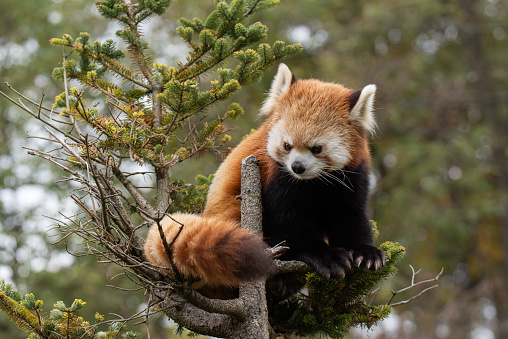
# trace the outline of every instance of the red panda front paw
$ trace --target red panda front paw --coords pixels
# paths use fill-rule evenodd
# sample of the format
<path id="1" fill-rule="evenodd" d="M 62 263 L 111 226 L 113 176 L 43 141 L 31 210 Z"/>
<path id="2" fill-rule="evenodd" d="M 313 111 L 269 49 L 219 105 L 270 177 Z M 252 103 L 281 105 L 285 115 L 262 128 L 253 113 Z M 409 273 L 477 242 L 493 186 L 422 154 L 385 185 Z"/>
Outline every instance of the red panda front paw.
<path id="1" fill-rule="evenodd" d="M 277 275 L 268 279 L 266 283 L 267 297 L 273 302 L 278 302 L 286 299 L 291 296 L 295 294 L 303 288 L 305 284 L 299 273 L 288 273 Z"/>
<path id="2" fill-rule="evenodd" d="M 330 247 L 325 247 L 318 250 L 314 250 L 311 252 L 307 252 L 302 255 L 300 259 L 304 262 L 312 266 L 319 276 L 329 279 L 330 277 L 339 278 L 344 278 L 346 271 L 351 269 L 352 256 L 349 252 L 342 248 Z"/>
<path id="3" fill-rule="evenodd" d="M 381 269 L 386 263 L 386 256 L 384 252 L 374 246 L 368 245 L 364 245 L 356 248 L 351 251 L 353 257 L 352 262 L 353 266 L 362 269 L 366 270 L 377 271 Z"/>

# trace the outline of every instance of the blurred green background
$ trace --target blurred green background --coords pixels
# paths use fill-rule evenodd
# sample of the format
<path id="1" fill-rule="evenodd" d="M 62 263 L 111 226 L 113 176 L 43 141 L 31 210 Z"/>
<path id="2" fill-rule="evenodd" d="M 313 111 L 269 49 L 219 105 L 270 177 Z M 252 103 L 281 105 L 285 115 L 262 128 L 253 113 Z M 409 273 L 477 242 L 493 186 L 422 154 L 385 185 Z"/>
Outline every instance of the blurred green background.
<path id="1" fill-rule="evenodd" d="M 302 43 L 305 52 L 285 61 L 297 77 L 337 82 L 356 89 L 371 83 L 377 84 L 376 113 L 379 128 L 372 140 L 374 186 L 371 199 L 371 212 L 381 232 L 378 242 L 386 240 L 398 241 L 406 247 L 407 257 L 400 266 L 400 273 L 378 297 L 388 299 L 390 290 L 407 286 L 411 281 L 411 266 L 422 270 L 416 280 L 431 279 L 444 267 L 438 288 L 395 310 L 391 318 L 370 332 L 351 331 L 351 338 L 508 338 L 508 216 L 508 2 L 500 0 L 394 0 L 390 1 L 300 0 L 283 0 L 281 5 L 256 17 L 270 28 L 268 39 Z M 142 291 L 122 292 L 106 285 L 134 287 L 117 275 L 116 268 L 96 263 L 94 258 L 75 258 L 66 253 L 75 243 L 49 245 L 59 237 L 49 237 L 52 221 L 42 216 L 58 217 L 58 212 L 76 209 L 65 196 L 68 185 L 54 183 L 63 175 L 52 166 L 27 155 L 23 147 L 46 148 L 47 144 L 27 136 L 44 136 L 43 128 L 2 97 L 0 101 L 0 277 L 14 283 L 22 293 L 33 292 L 39 298 L 52 303 L 62 299 L 70 304 L 75 297 L 85 300 L 90 311 L 127 317 L 141 309 L 146 301 Z M 62 61 L 62 49 L 48 45 L 48 39 L 67 33 L 75 37 L 82 31 L 88 31 L 94 41 L 113 37 L 117 27 L 99 16 L 92 1 L 62 0 L 2 0 L 0 7 L 0 90 L 7 92 L 6 82 L 38 102 L 43 92 L 49 106 L 64 86 L 51 80 L 51 70 Z M 185 59 L 187 49 L 175 33 L 178 17 L 205 17 L 213 8 L 213 0 L 175 0 L 166 15 L 151 20 L 143 31 L 159 61 L 169 64 Z M 246 88 L 232 99 L 243 105 L 247 115 L 228 125 L 235 128 L 233 143 L 260 124 L 256 114 L 274 74 L 274 69 L 259 83 Z M 187 161 L 172 170 L 172 176 L 193 182 L 195 174 L 212 174 L 221 160 L 210 155 Z M 171 324 L 162 318 L 151 321 L 152 338 L 166 338 L 172 333 Z M 25 338 L 4 317 L 0 314 L 0 338 Z M 408 298 L 420 291 L 416 289 L 399 299 Z"/>

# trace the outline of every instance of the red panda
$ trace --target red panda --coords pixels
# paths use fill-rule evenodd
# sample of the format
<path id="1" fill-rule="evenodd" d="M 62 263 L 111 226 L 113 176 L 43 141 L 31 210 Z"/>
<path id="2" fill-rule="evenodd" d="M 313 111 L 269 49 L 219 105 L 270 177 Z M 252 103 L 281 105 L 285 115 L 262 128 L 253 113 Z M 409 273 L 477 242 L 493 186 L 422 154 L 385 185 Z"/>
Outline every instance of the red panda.
<path id="1" fill-rule="evenodd" d="M 203 215 L 175 214 L 161 221 L 168 243 L 176 236 L 179 226 L 173 219 L 185 225 L 171 248 L 174 265 L 182 274 L 199 278 L 208 286 L 237 286 L 242 282 L 268 275 L 273 265 L 272 259 L 266 249 L 283 241 L 290 248 L 282 255 L 281 260 L 300 260 L 312 266 L 318 274 L 324 277 L 342 277 L 352 266 L 370 270 L 378 270 L 385 264 L 384 252 L 374 246 L 372 232 L 367 213 L 370 159 L 368 136 L 376 127 L 373 112 L 373 104 L 376 86 L 371 84 L 356 92 L 338 84 L 296 79 L 285 64 L 281 63 L 260 113 L 267 119 L 258 129 L 235 147 L 218 169 L 209 190 Z M 252 153 L 259 158 L 262 179 L 263 239 L 240 228 L 240 201 L 236 199 L 240 192 L 241 160 Z M 153 264 L 166 267 L 171 266 L 162 245 L 157 225 L 153 225 L 149 232 L 145 246 L 146 257 Z"/>

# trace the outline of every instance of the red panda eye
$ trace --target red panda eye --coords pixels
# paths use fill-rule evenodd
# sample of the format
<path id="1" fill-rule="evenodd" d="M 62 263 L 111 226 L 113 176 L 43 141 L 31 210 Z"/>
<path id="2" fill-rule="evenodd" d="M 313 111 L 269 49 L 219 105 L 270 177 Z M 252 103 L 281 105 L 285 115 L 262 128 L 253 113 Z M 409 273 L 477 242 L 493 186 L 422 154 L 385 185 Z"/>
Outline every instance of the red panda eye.
<path id="1" fill-rule="evenodd" d="M 289 152 L 290 150 L 291 152 L 292 147 L 291 145 L 285 142 L 284 145 L 284 149 Z"/>
<path id="2" fill-rule="evenodd" d="M 315 146 L 311 148 L 311 152 L 314 154 L 318 154 L 321 153 L 322 150 L 322 146 Z"/>

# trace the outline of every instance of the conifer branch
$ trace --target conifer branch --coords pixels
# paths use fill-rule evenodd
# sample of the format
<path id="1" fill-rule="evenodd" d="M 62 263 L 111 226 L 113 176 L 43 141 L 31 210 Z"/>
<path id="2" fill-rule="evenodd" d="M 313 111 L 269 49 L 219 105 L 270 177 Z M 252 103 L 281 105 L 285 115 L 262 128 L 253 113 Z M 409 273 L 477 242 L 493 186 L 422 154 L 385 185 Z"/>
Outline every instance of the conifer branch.
<path id="1" fill-rule="evenodd" d="M 64 84 L 65 99 L 67 111 L 70 112 L 69 95 L 68 84 L 66 66 L 66 60 L 67 56 L 65 52 L 65 47 L 62 48 L 63 52 L 63 63 L 62 63 L 64 79 L 63 78 Z M 69 116 L 69 117 L 74 128 L 78 134 L 78 136 L 82 137 L 83 135 L 76 121 L 74 116 L 70 115 Z M 40 117 L 40 114 L 37 116 Z M 40 109 L 39 112 L 40 113 Z"/>
<path id="2" fill-rule="evenodd" d="M 0 308 L 12 321 L 19 328 L 26 331 L 33 331 L 39 335 L 43 335 L 40 331 L 40 324 L 37 317 L 35 316 L 19 303 L 8 296 L 7 295 L 4 290 L 0 290 Z"/>
<path id="3" fill-rule="evenodd" d="M 261 0 L 255 0 L 251 7 L 247 12 L 243 14 L 244 19 L 245 18 L 254 13 L 257 6 Z"/>
<path id="4" fill-rule="evenodd" d="M 127 80 L 139 86 L 148 90 L 151 90 L 151 86 L 145 83 L 140 79 L 134 77 L 129 69 L 117 61 L 105 55 L 101 54 L 95 54 L 93 58 L 102 65 L 106 66 L 110 70 L 114 72 L 122 77 Z"/>
<path id="5" fill-rule="evenodd" d="M 164 91 L 163 90 L 162 86 L 154 81 L 152 83 L 152 102 L 154 118 L 154 127 L 158 129 L 159 128 L 161 127 L 162 111 L 162 104 L 158 96 L 160 94 Z"/>
<path id="6" fill-rule="evenodd" d="M 202 74 L 213 68 L 242 48 L 249 44 L 249 36 L 246 35 L 242 43 L 240 43 L 236 46 L 228 53 L 224 55 L 221 54 L 221 58 L 211 58 L 202 62 L 207 68 L 203 68 L 201 63 L 191 70 L 191 66 L 197 64 L 209 53 L 213 51 L 215 44 L 212 44 L 208 46 L 203 45 L 198 47 L 192 44 L 192 40 L 185 40 L 191 44 L 191 46 L 194 50 L 188 59 L 186 64 L 180 66 L 176 74 L 176 80 L 185 81 L 197 77 Z M 214 37 L 215 41 L 222 39 L 227 35 L 232 35 L 230 31 L 232 28 L 234 22 L 241 23 L 246 18 L 255 12 L 255 8 L 261 0 L 257 0 L 247 12 L 240 16 L 238 12 L 241 10 L 241 6 L 236 7 L 236 12 L 230 14 L 221 24 L 224 28 L 217 31 Z M 187 75 L 184 73 L 190 73 Z"/>
<path id="7" fill-rule="evenodd" d="M 236 52 L 240 50 L 240 48 L 236 49 L 234 47 L 231 51 L 224 55 L 224 57 L 217 60 L 205 63 L 206 66 L 201 66 L 191 70 L 188 75 L 184 75 L 184 71 L 188 70 L 192 64 L 196 62 L 204 56 L 209 50 L 203 53 L 200 53 L 196 58 L 196 60 L 192 59 L 189 63 L 186 68 L 182 68 L 177 74 L 177 79 L 182 82 L 198 77 L 203 74 L 213 69 L 218 65 L 224 62 L 224 60 L 228 58 Z"/>

